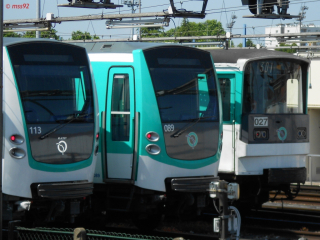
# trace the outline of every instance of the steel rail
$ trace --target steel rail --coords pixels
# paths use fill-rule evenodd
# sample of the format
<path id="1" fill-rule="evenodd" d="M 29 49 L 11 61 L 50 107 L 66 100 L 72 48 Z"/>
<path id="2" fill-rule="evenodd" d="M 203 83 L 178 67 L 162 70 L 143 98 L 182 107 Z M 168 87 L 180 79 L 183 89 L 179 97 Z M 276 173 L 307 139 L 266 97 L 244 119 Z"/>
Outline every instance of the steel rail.
<path id="1" fill-rule="evenodd" d="M 263 230 L 266 231 L 274 233 L 278 232 L 295 235 L 312 236 L 320 237 L 320 232 L 301 231 L 295 230 L 282 229 L 272 228 L 263 227 L 259 226 L 260 227 L 252 226 L 246 226 L 246 229 L 256 230 L 260 232 Z"/>

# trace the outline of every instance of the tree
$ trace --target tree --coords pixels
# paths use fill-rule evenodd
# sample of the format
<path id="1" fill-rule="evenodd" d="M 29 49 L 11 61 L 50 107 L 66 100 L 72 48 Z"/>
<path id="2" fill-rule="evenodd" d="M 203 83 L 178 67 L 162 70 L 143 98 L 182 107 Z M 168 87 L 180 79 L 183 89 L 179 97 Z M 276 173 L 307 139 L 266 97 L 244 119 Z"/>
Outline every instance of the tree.
<path id="1" fill-rule="evenodd" d="M 89 32 L 84 32 L 84 33 L 79 30 L 77 31 L 73 31 L 72 34 L 72 38 L 70 39 L 75 40 L 85 40 L 100 39 L 99 37 L 95 35 L 93 36 L 91 36 Z"/>
<path id="2" fill-rule="evenodd" d="M 146 28 L 141 28 L 141 36 L 145 37 L 146 38 L 151 38 L 160 37 L 164 36 L 164 29 L 163 27 L 159 28 L 158 27 L 148 28 L 144 27 Z"/>
<path id="3" fill-rule="evenodd" d="M 171 29 L 166 32 L 166 35 L 177 36 L 175 37 L 194 36 L 207 36 L 224 35 L 225 33 L 221 23 L 216 20 L 206 20 L 205 22 L 201 23 L 189 22 L 189 20 L 185 18 L 182 23 L 180 27 L 178 27 L 175 29 Z M 208 40 L 196 40 L 196 42 L 206 41 Z"/>
<path id="4" fill-rule="evenodd" d="M 290 53 L 296 53 L 296 49 L 288 48 L 284 49 L 275 49 L 276 51 L 280 51 Z M 291 44 L 280 43 L 280 46 L 298 46 L 296 45 L 298 44 L 294 43 L 290 45 Z"/>
<path id="5" fill-rule="evenodd" d="M 60 35 L 59 37 L 56 33 L 58 32 L 54 29 L 50 29 L 49 31 L 41 31 L 40 33 L 40 37 L 42 38 L 46 38 L 58 40 L 60 39 Z M 36 31 L 29 31 L 25 32 L 22 36 L 24 38 L 36 38 Z"/>
<path id="6" fill-rule="evenodd" d="M 246 42 L 246 47 L 255 47 L 256 46 L 253 42 L 252 40 L 248 39 Z"/>
<path id="7" fill-rule="evenodd" d="M 237 46 L 237 47 L 241 47 L 242 49 L 243 45 L 242 42 L 241 44 L 240 42 Z"/>
<path id="8" fill-rule="evenodd" d="M 216 20 L 208 20 L 204 22 L 200 23 L 191 22 L 186 18 L 184 18 L 180 27 L 169 29 L 170 30 L 164 32 L 164 28 L 143 28 L 141 29 L 141 33 L 142 37 L 175 37 L 196 36 L 205 36 L 224 35 L 225 33 L 221 23 Z M 196 42 L 201 42 L 206 41 L 208 40 L 196 40 Z M 192 43 L 192 40 L 188 41 Z"/>
<path id="9" fill-rule="evenodd" d="M 17 37 L 17 38 L 21 37 L 21 34 L 19 34 L 15 32 L 8 32 L 10 33 L 5 33 L 4 32 L 3 37 Z"/>

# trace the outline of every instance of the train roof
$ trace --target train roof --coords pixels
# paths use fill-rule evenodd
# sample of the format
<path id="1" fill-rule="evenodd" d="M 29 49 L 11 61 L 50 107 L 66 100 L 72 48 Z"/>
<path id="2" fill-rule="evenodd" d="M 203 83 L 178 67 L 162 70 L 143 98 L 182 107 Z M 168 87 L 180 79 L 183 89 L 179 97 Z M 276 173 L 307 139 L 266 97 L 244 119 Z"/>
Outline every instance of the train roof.
<path id="1" fill-rule="evenodd" d="M 35 42 L 39 41 L 44 42 L 42 41 L 53 42 L 57 42 L 56 40 L 50 39 L 40 38 L 42 39 L 36 38 L 20 38 L 8 37 L 4 37 L 3 40 L 3 46 L 7 46 L 11 45 L 16 44 L 27 42 Z"/>
<path id="2" fill-rule="evenodd" d="M 239 59 L 253 59 L 274 58 L 289 58 L 307 62 L 309 63 L 310 61 L 301 57 L 299 57 L 289 53 L 279 51 L 275 51 L 263 49 L 231 49 L 227 50 L 215 49 L 211 49 L 213 50 L 208 50 L 211 54 L 213 58 L 214 63 L 237 63 Z"/>
<path id="3" fill-rule="evenodd" d="M 181 45 L 175 44 L 161 43 L 139 42 L 108 42 L 98 41 L 94 42 L 71 42 L 72 44 L 86 48 L 87 52 L 90 53 L 132 53 L 132 51 L 139 49 L 143 50 L 162 46 L 171 46 L 182 47 Z"/>

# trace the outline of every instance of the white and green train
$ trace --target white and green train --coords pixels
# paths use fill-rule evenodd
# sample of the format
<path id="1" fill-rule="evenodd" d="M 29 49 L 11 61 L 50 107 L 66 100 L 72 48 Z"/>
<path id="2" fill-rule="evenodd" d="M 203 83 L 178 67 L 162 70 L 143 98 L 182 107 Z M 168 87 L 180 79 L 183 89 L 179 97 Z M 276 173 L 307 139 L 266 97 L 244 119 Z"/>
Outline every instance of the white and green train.
<path id="1" fill-rule="evenodd" d="M 307 102 L 309 61 L 291 54 L 275 51 L 242 49 L 234 50 L 209 50 L 213 57 L 219 80 L 223 104 L 223 127 L 224 141 L 219 170 L 220 178 L 232 182 L 240 183 L 241 194 L 240 203 L 246 203 L 250 202 L 258 206 L 269 200 L 269 190 L 282 190 L 291 197 L 290 184 L 295 183 L 304 183 L 306 179 L 306 170 L 305 166 L 306 156 L 309 152 L 309 118 L 307 114 Z M 245 204 L 252 207 L 253 205 Z"/>
<path id="2" fill-rule="evenodd" d="M 51 40 L 18 38 L 4 38 L 3 45 L 3 138 L 2 180 L 3 202 L 3 221 L 24 220 L 29 223 L 37 221 L 42 223 L 56 221 L 73 221 L 75 217 L 84 212 L 85 206 L 84 198 L 92 194 L 94 173 L 98 143 L 97 135 L 99 131 L 98 116 L 98 105 L 95 87 L 91 74 L 90 63 L 85 49 L 80 47 Z"/>
<path id="3" fill-rule="evenodd" d="M 98 94 L 99 106 L 101 115 L 99 160 L 95 174 L 95 189 L 94 195 L 101 203 L 97 211 L 131 211 L 136 213 L 135 222 L 143 227 L 151 227 L 158 220 L 161 215 L 170 213 L 181 214 L 192 209 L 196 212 L 207 206 L 209 197 L 208 192 L 209 183 L 217 180 L 219 162 L 222 144 L 222 112 L 219 85 L 210 53 L 202 50 L 174 45 L 126 42 L 111 43 L 105 42 L 90 42 L 88 43 L 74 43 L 87 49 L 94 73 Z"/>

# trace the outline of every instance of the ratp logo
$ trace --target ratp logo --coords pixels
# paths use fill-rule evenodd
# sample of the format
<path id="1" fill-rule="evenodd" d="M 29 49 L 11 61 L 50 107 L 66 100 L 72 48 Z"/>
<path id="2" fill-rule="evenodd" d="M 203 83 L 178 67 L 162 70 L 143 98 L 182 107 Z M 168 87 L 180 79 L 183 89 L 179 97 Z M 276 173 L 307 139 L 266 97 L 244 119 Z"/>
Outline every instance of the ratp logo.
<path id="1" fill-rule="evenodd" d="M 196 133 L 192 132 L 190 132 L 187 136 L 186 134 L 188 145 L 193 149 L 197 146 L 198 142 L 198 137 Z"/>
<path id="2" fill-rule="evenodd" d="M 280 141 L 281 140 L 283 143 L 284 141 L 287 137 L 287 132 L 286 128 L 282 127 L 281 127 L 277 130 L 277 134 Z"/>
<path id="3" fill-rule="evenodd" d="M 65 151 L 66 153 L 67 147 L 67 143 L 65 141 L 61 141 L 58 143 L 56 143 L 58 151 L 64 155 Z"/>

